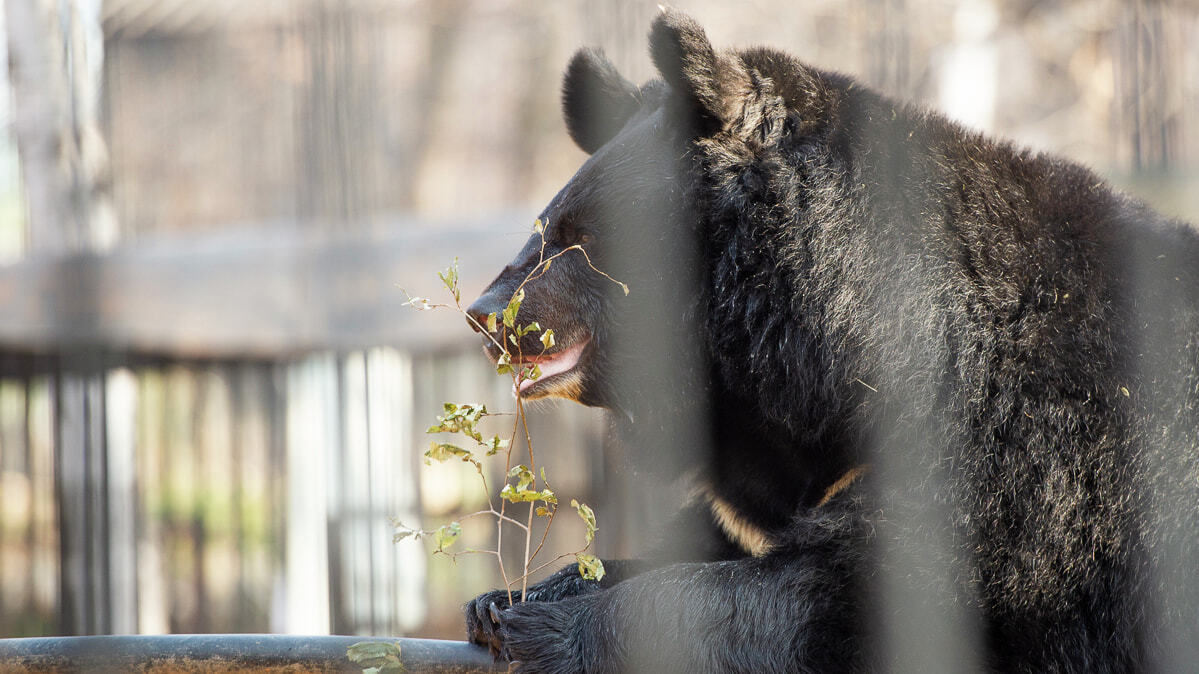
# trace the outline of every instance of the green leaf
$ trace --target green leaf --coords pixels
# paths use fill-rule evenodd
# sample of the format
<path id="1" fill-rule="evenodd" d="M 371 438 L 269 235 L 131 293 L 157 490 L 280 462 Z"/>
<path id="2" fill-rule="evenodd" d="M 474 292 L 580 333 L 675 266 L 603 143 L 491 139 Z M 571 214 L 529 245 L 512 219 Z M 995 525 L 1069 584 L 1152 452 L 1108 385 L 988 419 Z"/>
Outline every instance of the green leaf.
<path id="1" fill-rule="evenodd" d="M 512 297 L 502 313 L 502 320 L 504 325 L 509 328 L 515 328 L 515 320 L 525 295 L 523 289 L 519 289 Z"/>
<path id="2" fill-rule="evenodd" d="M 384 673 L 402 672 L 406 671 L 401 661 L 401 645 L 397 642 L 365 641 L 353 644 L 347 650 L 346 654 L 348 659 L 364 668 L 364 672 L 369 671 Z"/>
<path id="3" fill-rule="evenodd" d="M 588 543 L 592 542 L 595 534 L 598 530 L 596 519 L 593 511 L 589 506 L 572 498 L 571 504 L 576 510 L 581 519 L 584 521 L 586 528 L 585 536 Z"/>
<path id="4" fill-rule="evenodd" d="M 526 466 L 522 464 L 514 467 L 508 472 L 508 477 L 516 477 L 518 480 L 516 487 L 517 490 L 526 490 L 534 481 L 534 476 L 531 470 Z"/>
<path id="5" fill-rule="evenodd" d="M 457 522 L 452 522 L 442 526 L 433 532 L 434 539 L 437 547 L 437 552 L 444 552 L 446 548 L 454 543 L 461 534 L 461 525 Z"/>
<path id="6" fill-rule="evenodd" d="M 600 581 L 606 573 L 602 562 L 599 558 L 592 555 L 581 553 L 577 553 L 576 558 L 580 575 L 584 580 L 591 580 Z"/>
<path id="7" fill-rule="evenodd" d="M 513 370 L 510 364 L 511 360 L 510 354 L 505 352 L 497 359 L 496 368 L 496 372 L 501 375 L 505 374 L 509 374 L 513 372 Z"/>
<path id="8" fill-rule="evenodd" d="M 454 297 L 456 302 L 460 300 L 459 276 L 458 263 L 458 258 L 455 257 L 452 265 L 443 272 L 439 272 L 439 276 L 445 286 L 450 290 Z"/>
<path id="9" fill-rule="evenodd" d="M 545 489 L 538 491 L 525 489 L 521 490 L 516 488 L 511 484 L 507 484 L 500 492 L 500 497 L 510 502 L 516 503 L 525 502 L 544 501 L 548 503 L 557 503 L 556 495 L 550 489 Z"/>
<path id="10" fill-rule="evenodd" d="M 545 349 L 551 349 L 555 344 L 555 337 L 553 329 L 545 329 L 539 338 Z"/>
<path id="11" fill-rule="evenodd" d="M 535 511 L 536 515 L 543 517 L 551 515 L 551 511 L 547 508 L 543 506 L 538 506 Z"/>
<path id="12" fill-rule="evenodd" d="M 536 380 L 540 378 L 542 374 L 538 364 L 534 363 L 531 367 L 521 371 L 522 379 L 531 380 Z"/>
<path id="13" fill-rule="evenodd" d="M 407 538 L 411 537 L 415 540 L 420 538 L 418 531 L 406 529 L 397 531 L 393 535 L 393 543 L 397 543 Z"/>
<path id="14" fill-rule="evenodd" d="M 458 446 L 448 443 L 441 443 L 434 441 L 430 443 L 430 448 L 424 453 L 426 465 L 431 465 L 431 460 L 442 462 L 455 458 L 459 458 L 464 461 L 470 461 L 473 457 L 471 453 L 467 450 Z"/>
<path id="15" fill-rule="evenodd" d="M 485 405 L 469 404 L 457 405 L 453 403 L 444 403 L 443 408 L 446 413 L 438 417 L 439 424 L 427 428 L 427 433 L 456 433 L 460 432 L 474 439 L 481 444 L 483 443 L 482 436 L 475 428 L 480 419 L 487 414 Z"/>
<path id="16" fill-rule="evenodd" d="M 491 456 L 504 448 L 508 445 L 508 441 L 497 435 L 485 444 L 487 448 L 486 455 Z"/>
<path id="17" fill-rule="evenodd" d="M 542 220 L 539 218 L 534 221 L 533 229 L 535 233 L 542 234 L 544 233 L 545 226 Z"/>
<path id="18" fill-rule="evenodd" d="M 486 327 L 488 332 L 492 333 L 496 332 L 498 328 L 497 323 L 497 312 L 492 312 L 487 316 L 486 323 Z"/>

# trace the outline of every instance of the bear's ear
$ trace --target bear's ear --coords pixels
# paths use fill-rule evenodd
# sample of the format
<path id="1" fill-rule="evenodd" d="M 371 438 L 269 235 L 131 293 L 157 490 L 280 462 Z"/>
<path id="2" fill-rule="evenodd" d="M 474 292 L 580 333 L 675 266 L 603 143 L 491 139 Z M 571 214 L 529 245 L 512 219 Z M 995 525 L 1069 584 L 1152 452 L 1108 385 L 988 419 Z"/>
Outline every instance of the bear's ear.
<path id="1" fill-rule="evenodd" d="M 563 105 L 565 121 L 571 137 L 580 148 L 590 154 L 616 135 L 640 105 L 637 87 L 620 75 L 610 61 L 598 50 L 580 49 L 569 62 L 563 83 Z"/>
<path id="2" fill-rule="evenodd" d="M 749 83 L 749 76 L 736 61 L 718 57 L 700 24 L 676 10 L 664 8 L 653 23 L 650 33 L 650 51 L 653 62 L 667 84 L 700 112 L 701 121 L 715 122 L 717 127 L 734 115 L 733 102 Z"/>

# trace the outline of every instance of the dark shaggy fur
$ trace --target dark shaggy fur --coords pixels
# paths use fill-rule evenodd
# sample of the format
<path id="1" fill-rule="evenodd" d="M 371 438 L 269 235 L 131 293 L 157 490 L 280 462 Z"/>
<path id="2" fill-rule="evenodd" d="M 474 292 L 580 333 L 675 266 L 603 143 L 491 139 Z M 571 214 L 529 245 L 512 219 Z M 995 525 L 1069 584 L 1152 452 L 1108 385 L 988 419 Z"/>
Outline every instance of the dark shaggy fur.
<path id="1" fill-rule="evenodd" d="M 485 594 L 466 607 L 470 636 L 533 672 L 822 672 L 887 668 L 958 622 L 965 627 L 961 667 L 1003 671 L 1137 671 L 1193 665 L 1196 645 L 1199 469 L 1199 237 L 1183 223 L 1167 221 L 1077 165 L 976 135 L 938 116 L 881 97 L 847 78 L 814 69 L 766 48 L 718 54 L 691 19 L 667 11 L 653 24 L 651 53 L 664 81 L 633 88 L 596 52 L 581 52 L 571 64 L 564 89 L 568 129 L 591 157 L 544 211 L 549 255 L 579 242 L 596 263 L 633 287 L 627 299 L 571 252 L 528 288 L 522 318 L 553 327 L 586 350 L 573 372 L 536 384 L 526 396 L 560 395 L 615 409 L 614 421 L 645 464 L 673 475 L 692 468 L 703 492 L 671 531 L 686 542 L 636 562 L 610 562 L 603 583 L 582 581 L 571 566 L 532 589 L 525 603 L 509 607 L 503 593 Z M 471 310 L 494 312 L 537 261 L 537 236 Z"/>

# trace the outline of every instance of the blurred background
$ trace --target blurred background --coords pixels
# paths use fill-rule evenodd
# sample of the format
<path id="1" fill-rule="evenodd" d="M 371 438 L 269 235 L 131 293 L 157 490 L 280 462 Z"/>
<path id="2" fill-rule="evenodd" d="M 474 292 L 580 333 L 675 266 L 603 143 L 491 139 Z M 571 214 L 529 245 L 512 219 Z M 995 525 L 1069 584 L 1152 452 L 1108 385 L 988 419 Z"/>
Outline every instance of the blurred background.
<path id="1" fill-rule="evenodd" d="M 600 46 L 631 80 L 653 77 L 644 39 L 658 0 L 255 0 L 5 0 L 0 95 L 0 637 L 108 633 L 249 632 L 376 634 L 461 638 L 460 603 L 501 583 L 492 558 L 429 556 L 427 542 L 393 544 L 391 519 L 431 529 L 487 503 L 471 468 L 461 463 L 425 467 L 420 459 L 442 401 L 487 403 L 495 411 L 513 410 L 509 381 L 495 376 L 459 315 L 403 308 L 404 292 L 446 300 L 435 273 L 460 258 L 465 299 L 473 298 L 528 237 L 534 216 L 585 158 L 566 135 L 558 110 L 561 70 L 579 45 Z M 1191 2 L 1035 0 L 675 0 L 704 25 L 716 46 L 770 44 L 892 94 L 931 105 L 972 127 L 1080 160 L 1166 213 L 1199 222 L 1199 12 Z M 594 504 L 601 527 L 595 550 L 604 557 L 633 555 L 677 497 L 625 470 L 597 412 L 569 404 L 543 404 L 531 411 L 534 443 L 558 493 Z M 583 529 L 573 514 L 556 522 L 550 545 L 558 552 L 577 548 Z M 471 519 L 462 538 L 469 547 L 494 548 L 494 525 Z"/>

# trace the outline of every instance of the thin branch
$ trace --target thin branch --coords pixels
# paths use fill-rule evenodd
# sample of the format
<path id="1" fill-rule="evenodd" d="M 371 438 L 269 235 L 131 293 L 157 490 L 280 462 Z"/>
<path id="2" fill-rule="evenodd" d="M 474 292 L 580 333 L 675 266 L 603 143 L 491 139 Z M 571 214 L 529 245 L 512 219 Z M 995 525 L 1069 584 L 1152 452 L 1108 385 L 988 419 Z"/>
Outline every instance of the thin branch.
<path id="1" fill-rule="evenodd" d="M 549 518 L 546 523 L 540 542 L 533 552 L 531 556 L 527 556 L 528 565 L 532 563 L 539 553 L 544 545 L 554 518 L 558 509 L 556 504 L 550 512 Z"/>

